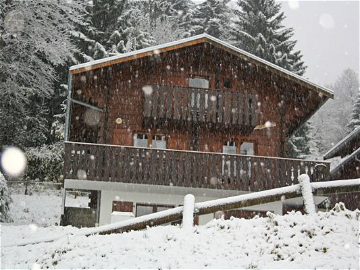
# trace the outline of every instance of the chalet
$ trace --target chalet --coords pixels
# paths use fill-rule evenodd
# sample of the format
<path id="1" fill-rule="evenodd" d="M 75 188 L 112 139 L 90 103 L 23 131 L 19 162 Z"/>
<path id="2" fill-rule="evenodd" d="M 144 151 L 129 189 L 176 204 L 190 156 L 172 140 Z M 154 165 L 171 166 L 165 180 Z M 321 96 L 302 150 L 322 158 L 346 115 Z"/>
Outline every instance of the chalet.
<path id="1" fill-rule="evenodd" d="M 333 168 L 331 169 L 330 173 L 331 179 L 335 180 L 344 179 L 353 179 L 360 178 L 360 127 L 358 127 L 339 142 L 324 155 L 324 160 L 331 159 L 337 157 L 341 158 L 340 162 Z M 348 209 L 355 210 L 356 208 L 360 209 L 360 194 L 358 191 L 357 193 L 347 194 L 348 193 L 336 194 L 330 197 L 334 201 L 343 201 Z"/>
<path id="2" fill-rule="evenodd" d="M 285 158 L 286 143 L 293 133 L 315 113 L 329 98 L 333 98 L 333 92 L 211 36 L 203 34 L 194 37 L 78 65 L 70 67 L 66 119 L 64 181 L 65 193 L 74 189 L 92 192 L 88 209 L 71 208 L 64 203 L 63 224 L 75 224 L 80 217 L 86 217 L 87 223 L 82 225 L 90 226 L 107 224 L 115 220 L 131 218 L 181 205 L 185 194 L 193 193 L 197 201 L 201 201 L 296 184 L 299 173 L 308 173 L 314 181 L 328 180 L 330 167 L 328 162 L 310 161 Z M 268 210 L 282 214 L 282 202 L 250 208 L 261 212 Z M 200 217 L 200 224 L 212 219 L 213 215 Z M 242 209 L 237 212 L 243 214 L 250 209 Z"/>

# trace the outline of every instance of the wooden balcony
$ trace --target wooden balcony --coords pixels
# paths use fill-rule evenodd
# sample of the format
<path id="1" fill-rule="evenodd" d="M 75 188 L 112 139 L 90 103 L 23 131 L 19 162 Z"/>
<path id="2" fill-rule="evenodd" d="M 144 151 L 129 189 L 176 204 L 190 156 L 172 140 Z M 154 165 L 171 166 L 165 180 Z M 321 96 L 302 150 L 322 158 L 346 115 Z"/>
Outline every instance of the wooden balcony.
<path id="1" fill-rule="evenodd" d="M 218 153 L 153 149 L 121 146 L 65 142 L 65 151 L 64 179 L 74 179 L 141 184 L 174 186 L 249 191 L 258 191 L 287 186 L 298 183 L 298 175 L 305 173 L 309 174 L 313 181 L 324 181 L 329 180 L 330 162 L 309 161 L 292 159 L 222 154 Z"/>
<path id="2" fill-rule="evenodd" d="M 156 127 L 170 125 L 180 125 L 184 127 L 195 125 L 205 125 L 209 128 L 218 128 L 235 129 L 243 134 L 249 134 L 258 123 L 258 105 L 257 96 L 252 94 L 236 92 L 198 88 L 191 88 L 172 86 L 156 85 L 146 86 L 150 88 L 150 91 L 144 91 L 144 108 L 143 113 L 145 125 Z"/>

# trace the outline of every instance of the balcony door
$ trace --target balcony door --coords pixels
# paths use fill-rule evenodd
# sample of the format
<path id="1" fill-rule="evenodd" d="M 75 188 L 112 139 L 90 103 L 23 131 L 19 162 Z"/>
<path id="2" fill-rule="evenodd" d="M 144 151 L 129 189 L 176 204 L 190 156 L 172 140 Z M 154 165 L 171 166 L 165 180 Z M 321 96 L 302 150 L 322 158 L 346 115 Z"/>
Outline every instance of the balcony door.
<path id="1" fill-rule="evenodd" d="M 197 77 L 193 77 L 195 78 L 189 78 L 189 87 L 209 89 L 209 80 L 205 78 Z M 192 93 L 191 96 L 191 107 L 199 109 L 200 107 L 200 93 L 194 94 L 196 93 Z M 206 92 L 205 97 L 205 108 L 209 107 L 208 106 L 208 95 Z"/>

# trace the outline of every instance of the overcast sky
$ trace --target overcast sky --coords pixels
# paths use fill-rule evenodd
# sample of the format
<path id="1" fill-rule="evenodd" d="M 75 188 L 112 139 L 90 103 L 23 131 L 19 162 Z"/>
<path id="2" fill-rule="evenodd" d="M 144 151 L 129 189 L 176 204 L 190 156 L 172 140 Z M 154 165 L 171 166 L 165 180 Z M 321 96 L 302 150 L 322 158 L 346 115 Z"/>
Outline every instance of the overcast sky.
<path id="1" fill-rule="evenodd" d="M 287 17 L 284 22 L 286 27 L 293 27 L 295 34 L 294 38 L 298 41 L 296 48 L 302 51 L 306 65 L 308 66 L 305 76 L 314 82 L 322 85 L 326 85 L 334 82 L 344 69 L 349 68 L 354 69 L 359 75 L 359 1 L 303 1 L 281 1 L 283 10 Z"/>

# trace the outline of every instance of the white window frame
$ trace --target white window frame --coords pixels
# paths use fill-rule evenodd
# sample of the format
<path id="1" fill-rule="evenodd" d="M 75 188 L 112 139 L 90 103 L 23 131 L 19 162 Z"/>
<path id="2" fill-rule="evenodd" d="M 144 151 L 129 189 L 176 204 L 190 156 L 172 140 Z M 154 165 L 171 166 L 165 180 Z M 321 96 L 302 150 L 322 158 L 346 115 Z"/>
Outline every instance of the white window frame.
<path id="1" fill-rule="evenodd" d="M 138 134 L 134 134 L 134 143 L 133 143 L 135 147 L 148 147 L 148 136 L 149 135 L 140 133 Z"/>
<path id="2" fill-rule="evenodd" d="M 151 148 L 158 149 L 166 149 L 166 136 L 164 135 L 153 135 L 152 138 Z"/>

